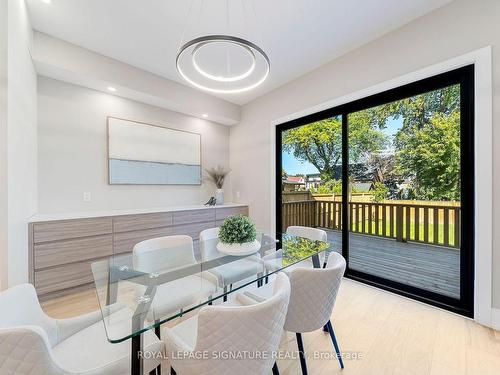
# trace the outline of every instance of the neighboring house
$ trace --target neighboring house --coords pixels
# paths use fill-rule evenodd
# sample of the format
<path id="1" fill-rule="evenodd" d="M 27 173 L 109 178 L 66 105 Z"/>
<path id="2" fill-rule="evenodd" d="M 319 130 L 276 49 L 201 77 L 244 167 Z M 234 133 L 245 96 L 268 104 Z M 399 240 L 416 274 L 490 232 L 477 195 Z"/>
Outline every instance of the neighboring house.
<path id="1" fill-rule="evenodd" d="M 304 190 L 306 185 L 305 178 L 302 176 L 287 176 L 282 179 L 282 190 L 286 192 L 296 191 L 300 190 Z"/>
<path id="2" fill-rule="evenodd" d="M 305 180 L 305 186 L 306 190 L 310 190 L 312 188 L 316 189 L 317 188 L 321 185 L 322 181 L 321 177 L 319 173 L 314 173 L 316 174 L 307 174 Z"/>
<path id="3" fill-rule="evenodd" d="M 352 183 L 352 190 L 358 193 L 366 193 L 372 190 L 373 190 L 374 184 L 373 182 L 356 182 Z"/>
<path id="4" fill-rule="evenodd" d="M 363 192 L 367 192 L 372 189 L 373 183 L 377 181 L 375 177 L 375 173 L 373 171 L 369 171 L 365 164 L 361 163 L 354 164 L 349 164 L 349 172 L 352 180 L 358 191 Z M 307 174 L 305 177 L 305 190 L 316 189 L 324 183 L 322 179 L 320 173 L 316 173 L 312 174 Z M 341 180 L 342 176 L 342 166 L 340 165 L 334 166 L 333 179 L 337 180 Z"/>

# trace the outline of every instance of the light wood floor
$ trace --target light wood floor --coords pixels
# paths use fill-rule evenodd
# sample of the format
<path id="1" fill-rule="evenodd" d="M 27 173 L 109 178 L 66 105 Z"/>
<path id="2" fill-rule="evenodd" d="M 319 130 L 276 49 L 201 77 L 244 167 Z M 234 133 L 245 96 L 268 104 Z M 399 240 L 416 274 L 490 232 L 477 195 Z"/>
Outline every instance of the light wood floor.
<path id="1" fill-rule="evenodd" d="M 359 353 L 362 358 L 355 360 L 345 359 L 345 369 L 341 372 L 335 359 L 325 360 L 308 358 L 309 374 L 382 375 L 389 374 L 414 375 L 500 375 L 500 332 L 481 326 L 466 318 L 389 293 L 348 280 L 344 280 L 337 301 L 332 318 L 332 322 L 343 354 Z M 93 291 L 88 291 L 44 303 L 43 308 L 49 315 L 59 318 L 70 317 L 97 309 L 97 301 Z M 329 336 L 319 331 L 304 335 L 305 347 L 311 357 L 316 353 L 325 355 L 331 354 L 332 348 Z M 278 364 L 282 375 L 297 375 L 301 374 L 298 360 L 279 360 Z M 296 351 L 295 334 L 287 333 L 282 340 L 281 349 Z"/>

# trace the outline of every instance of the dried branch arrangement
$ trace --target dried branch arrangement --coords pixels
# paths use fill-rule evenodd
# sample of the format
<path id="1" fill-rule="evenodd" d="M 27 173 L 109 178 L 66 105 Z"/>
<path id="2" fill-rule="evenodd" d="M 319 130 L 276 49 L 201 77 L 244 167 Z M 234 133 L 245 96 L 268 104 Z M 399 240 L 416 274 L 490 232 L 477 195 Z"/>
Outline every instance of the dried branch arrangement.
<path id="1" fill-rule="evenodd" d="M 209 180 L 213 182 L 216 185 L 217 189 L 221 189 L 224 183 L 224 181 L 226 177 L 230 172 L 230 170 L 225 168 L 221 166 L 211 168 L 205 170 L 207 174 Z"/>

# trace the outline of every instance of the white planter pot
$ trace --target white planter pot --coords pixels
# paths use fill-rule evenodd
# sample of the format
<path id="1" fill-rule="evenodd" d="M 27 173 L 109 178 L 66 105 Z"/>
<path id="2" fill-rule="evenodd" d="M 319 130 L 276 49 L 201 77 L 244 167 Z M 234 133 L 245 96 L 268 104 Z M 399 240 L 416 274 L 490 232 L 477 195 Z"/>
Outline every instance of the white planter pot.
<path id="1" fill-rule="evenodd" d="M 240 244 L 236 243 L 234 244 L 230 244 L 219 242 L 216 247 L 219 252 L 229 255 L 240 256 L 249 255 L 257 253 L 260 249 L 261 245 L 259 241 L 255 240 L 254 241 Z"/>
<path id="2" fill-rule="evenodd" d="M 219 205 L 223 205 L 224 203 L 224 193 L 223 189 L 217 189 L 216 192 L 216 204 Z"/>

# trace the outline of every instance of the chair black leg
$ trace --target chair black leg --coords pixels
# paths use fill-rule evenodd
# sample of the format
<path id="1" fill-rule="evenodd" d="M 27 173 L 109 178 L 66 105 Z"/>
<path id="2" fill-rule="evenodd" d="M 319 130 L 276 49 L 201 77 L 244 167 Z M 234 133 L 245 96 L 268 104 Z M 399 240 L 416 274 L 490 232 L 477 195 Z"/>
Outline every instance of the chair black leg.
<path id="1" fill-rule="evenodd" d="M 158 365 L 156 369 L 151 371 L 150 374 L 151 375 L 161 375 L 161 365 Z M 157 339 L 161 339 L 161 326 L 159 325 L 155 327 L 155 335 L 159 338 Z"/>
<path id="2" fill-rule="evenodd" d="M 337 342 L 335 334 L 332 326 L 331 321 L 328 321 L 327 326 L 329 332 L 335 349 L 340 366 L 341 369 L 345 368 L 344 367 L 344 365 L 341 352 Z"/>
<path id="3" fill-rule="evenodd" d="M 223 302 L 227 302 L 227 294 L 228 290 L 227 285 L 224 285 L 224 289 Z"/>
<path id="4" fill-rule="evenodd" d="M 307 375 L 308 374 L 307 370 L 307 366 L 305 356 L 304 348 L 301 333 L 296 333 L 296 336 L 299 353 L 299 357 L 301 366 L 302 372 L 303 375 Z"/>
<path id="5" fill-rule="evenodd" d="M 273 375 L 280 375 L 278 367 L 276 361 L 273 366 L 272 371 Z"/>
<path id="6" fill-rule="evenodd" d="M 170 374 L 173 375 L 177 375 L 175 370 L 171 367 L 170 368 Z"/>

